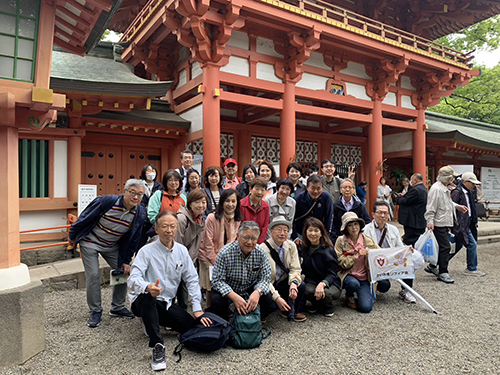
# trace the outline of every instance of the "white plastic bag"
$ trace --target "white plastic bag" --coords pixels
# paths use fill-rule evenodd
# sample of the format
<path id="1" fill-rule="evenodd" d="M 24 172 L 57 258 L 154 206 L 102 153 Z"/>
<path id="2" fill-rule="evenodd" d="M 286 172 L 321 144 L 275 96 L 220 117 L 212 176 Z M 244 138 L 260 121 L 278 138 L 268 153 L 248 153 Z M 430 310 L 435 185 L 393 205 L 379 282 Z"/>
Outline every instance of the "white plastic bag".
<path id="1" fill-rule="evenodd" d="M 415 270 L 417 270 L 421 269 L 425 267 L 425 262 L 423 254 L 419 251 L 414 251 L 412 254 L 413 265 L 414 265 Z"/>
<path id="2" fill-rule="evenodd" d="M 422 253 L 425 261 L 434 265 L 437 265 L 439 249 L 439 246 L 432 230 L 427 229 L 419 238 L 415 244 L 415 249 Z"/>

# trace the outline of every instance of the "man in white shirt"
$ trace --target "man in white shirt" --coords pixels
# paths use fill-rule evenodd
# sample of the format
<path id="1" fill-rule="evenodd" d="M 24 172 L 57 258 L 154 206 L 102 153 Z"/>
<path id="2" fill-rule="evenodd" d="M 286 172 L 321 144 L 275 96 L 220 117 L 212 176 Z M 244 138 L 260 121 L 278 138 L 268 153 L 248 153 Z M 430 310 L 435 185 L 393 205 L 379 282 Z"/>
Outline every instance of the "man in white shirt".
<path id="1" fill-rule="evenodd" d="M 374 220 L 367 224 L 364 229 L 364 234 L 366 235 L 376 242 L 381 248 L 391 248 L 404 246 L 399 231 L 395 226 L 388 223 L 390 216 L 390 207 L 387 201 L 378 198 L 374 203 L 372 215 Z M 416 303 L 415 298 L 406 289 L 401 288 L 399 295 L 404 302 L 409 303 Z M 412 288 L 413 283 L 413 279 L 408 279 L 403 281 Z M 389 282 L 389 280 L 382 280 L 385 282 Z"/>
<path id="2" fill-rule="evenodd" d="M 184 192 L 188 185 L 187 184 L 187 173 L 190 168 L 192 168 L 194 159 L 192 151 L 188 150 L 186 150 L 181 153 L 181 162 L 182 166 L 176 170 L 180 175 L 181 176 L 183 185 L 182 186 L 182 191 Z"/>
<path id="3" fill-rule="evenodd" d="M 158 371 L 166 368 L 164 342 L 160 330 L 160 326 L 170 327 L 179 332 L 183 333 L 190 329 L 194 320 L 190 314 L 177 305 L 173 304 L 181 279 L 185 282 L 192 302 L 194 318 L 199 318 L 203 315 L 198 275 L 186 247 L 174 241 L 178 223 L 176 214 L 169 211 L 163 211 L 155 219 L 155 229 L 159 236 L 159 239 L 143 247 L 138 253 L 132 266 L 128 284 L 130 289 L 129 297 L 134 314 L 142 319 L 145 331 L 149 337 L 149 346 L 153 348 L 152 370 Z M 209 326 L 212 322 L 207 318 L 201 318 L 202 325 Z"/>

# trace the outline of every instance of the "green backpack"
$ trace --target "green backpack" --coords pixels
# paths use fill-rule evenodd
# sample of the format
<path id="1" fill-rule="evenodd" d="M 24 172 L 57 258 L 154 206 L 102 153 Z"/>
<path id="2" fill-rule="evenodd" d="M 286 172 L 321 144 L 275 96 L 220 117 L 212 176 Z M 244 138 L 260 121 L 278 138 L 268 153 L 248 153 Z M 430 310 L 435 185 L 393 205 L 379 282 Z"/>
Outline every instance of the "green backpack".
<path id="1" fill-rule="evenodd" d="M 270 329 L 264 329 L 268 332 L 267 336 L 263 334 L 263 330 L 261 322 L 260 306 L 258 305 L 255 310 L 245 315 L 240 315 L 236 309 L 235 309 L 231 323 L 231 330 L 230 335 L 232 346 L 235 348 L 245 349 L 254 348 L 260 346 L 263 339 L 267 338 L 270 334 Z"/>

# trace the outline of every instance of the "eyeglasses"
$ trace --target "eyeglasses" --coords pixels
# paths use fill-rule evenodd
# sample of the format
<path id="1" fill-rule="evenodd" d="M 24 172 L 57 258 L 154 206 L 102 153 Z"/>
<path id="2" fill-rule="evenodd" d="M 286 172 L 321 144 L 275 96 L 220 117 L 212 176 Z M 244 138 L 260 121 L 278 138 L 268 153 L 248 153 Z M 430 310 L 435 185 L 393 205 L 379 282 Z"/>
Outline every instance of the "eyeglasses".
<path id="1" fill-rule="evenodd" d="M 128 190 L 127 191 L 131 196 L 135 198 L 136 197 L 142 198 L 144 194 L 145 193 L 141 193 L 131 190 L 133 191 Z"/>
<path id="2" fill-rule="evenodd" d="M 245 235 L 241 237 L 244 241 L 248 241 L 257 242 L 258 238 L 257 236 Z"/>
<path id="3" fill-rule="evenodd" d="M 272 229 L 271 230 L 279 234 L 285 233 L 286 234 L 290 233 L 288 228 L 274 228 Z"/>
<path id="4" fill-rule="evenodd" d="M 385 211 L 375 211 L 376 214 L 383 216 L 389 216 L 390 213 Z"/>
<path id="5" fill-rule="evenodd" d="M 348 190 L 353 190 L 354 188 L 355 187 L 348 186 L 345 186 L 341 187 L 341 189 Z"/>
<path id="6" fill-rule="evenodd" d="M 323 168 L 328 169 L 333 169 L 336 167 L 333 165 L 324 165 Z"/>

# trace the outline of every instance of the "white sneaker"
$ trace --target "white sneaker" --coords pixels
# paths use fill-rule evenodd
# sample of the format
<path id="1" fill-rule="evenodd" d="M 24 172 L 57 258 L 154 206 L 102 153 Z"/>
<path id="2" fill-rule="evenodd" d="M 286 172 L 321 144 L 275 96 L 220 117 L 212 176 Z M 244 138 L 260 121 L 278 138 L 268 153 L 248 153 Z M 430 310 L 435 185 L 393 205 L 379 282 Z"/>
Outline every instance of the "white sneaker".
<path id="1" fill-rule="evenodd" d="M 467 269 L 466 269 L 464 273 L 464 275 L 468 276 L 472 276 L 481 277 L 486 275 L 486 273 L 482 271 L 479 270 L 471 271 Z"/>
<path id="2" fill-rule="evenodd" d="M 399 297 L 405 302 L 409 304 L 413 303 L 414 304 L 416 303 L 416 299 L 415 298 L 409 291 L 405 289 L 401 289 L 399 293 Z"/>
<path id="3" fill-rule="evenodd" d="M 153 352 L 151 366 L 153 371 L 159 371 L 167 369 L 166 368 L 165 351 L 165 347 L 162 343 L 157 343 L 153 349 Z"/>

